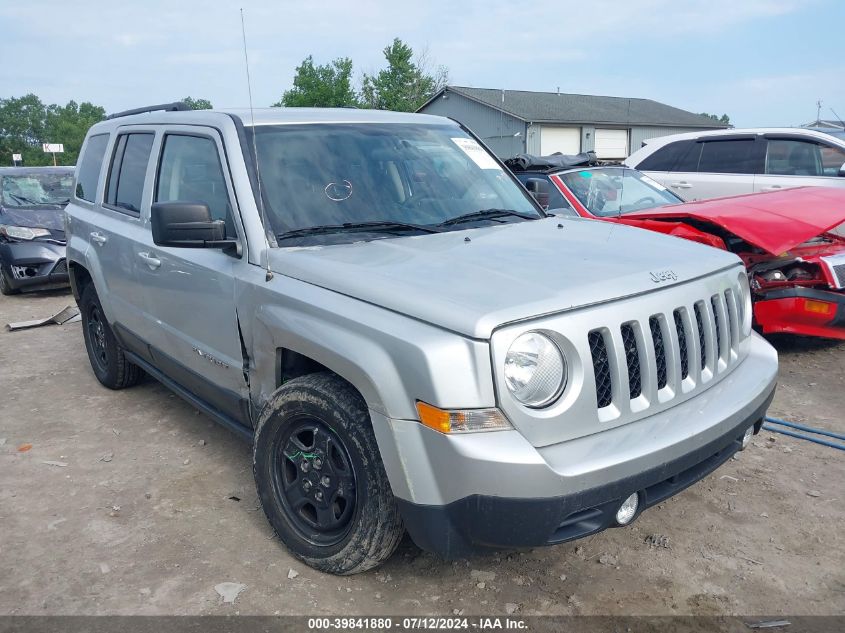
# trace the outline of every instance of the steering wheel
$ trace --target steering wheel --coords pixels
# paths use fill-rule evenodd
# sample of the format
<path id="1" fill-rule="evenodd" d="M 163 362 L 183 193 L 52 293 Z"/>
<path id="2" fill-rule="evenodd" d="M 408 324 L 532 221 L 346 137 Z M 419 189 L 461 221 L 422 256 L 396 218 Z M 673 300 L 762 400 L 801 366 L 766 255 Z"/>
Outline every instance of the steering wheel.
<path id="1" fill-rule="evenodd" d="M 645 196 L 633 203 L 632 207 L 638 207 L 642 204 L 647 203 L 656 204 L 656 200 L 650 196 Z"/>
<path id="2" fill-rule="evenodd" d="M 436 224 L 446 219 L 443 215 L 433 210 L 437 206 L 440 201 L 431 197 L 422 197 L 420 198 L 413 198 L 403 203 L 401 208 L 410 212 L 410 216 L 405 220 L 411 222 L 418 224 Z"/>

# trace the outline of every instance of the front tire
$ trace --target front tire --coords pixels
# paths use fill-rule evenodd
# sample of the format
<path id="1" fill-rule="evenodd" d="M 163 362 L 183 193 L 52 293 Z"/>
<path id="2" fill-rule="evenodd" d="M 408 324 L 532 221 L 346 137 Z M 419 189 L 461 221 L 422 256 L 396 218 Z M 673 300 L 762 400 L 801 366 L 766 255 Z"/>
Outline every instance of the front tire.
<path id="1" fill-rule="evenodd" d="M 341 575 L 360 573 L 381 564 L 394 552 L 404 533 L 404 527 L 385 472 L 364 400 L 350 384 L 334 374 L 323 372 L 296 378 L 284 384 L 274 395 L 263 411 L 255 433 L 254 452 L 254 473 L 259 497 L 266 516 L 279 537 L 294 556 L 320 571 Z"/>
<path id="2" fill-rule="evenodd" d="M 7 273 L 0 266 L 0 294 L 7 296 L 15 295 L 20 293 L 20 290 L 12 287 L 9 281 Z"/>
<path id="3" fill-rule="evenodd" d="M 104 313 L 93 284 L 88 284 L 83 291 L 80 302 L 80 307 L 85 345 L 94 374 L 103 385 L 111 389 L 122 389 L 136 384 L 141 376 L 141 369 L 127 359 L 122 348 L 117 341 Z"/>

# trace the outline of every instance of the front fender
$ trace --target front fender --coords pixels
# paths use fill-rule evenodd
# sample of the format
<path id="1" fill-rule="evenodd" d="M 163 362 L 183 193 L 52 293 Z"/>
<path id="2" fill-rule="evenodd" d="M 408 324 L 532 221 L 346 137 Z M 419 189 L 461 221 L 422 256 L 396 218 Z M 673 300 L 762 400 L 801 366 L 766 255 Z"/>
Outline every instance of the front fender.
<path id="1" fill-rule="evenodd" d="M 277 275 L 269 282 L 250 283 L 239 291 L 238 307 L 245 344 L 251 355 L 250 386 L 254 406 L 260 409 L 278 387 L 278 349 L 288 349 L 308 357 L 338 374 L 358 389 L 370 409 L 394 419 L 416 419 L 415 400 L 422 400 L 438 406 L 452 408 L 478 408 L 496 406 L 488 342 L 471 339 L 362 301 L 294 279 Z"/>

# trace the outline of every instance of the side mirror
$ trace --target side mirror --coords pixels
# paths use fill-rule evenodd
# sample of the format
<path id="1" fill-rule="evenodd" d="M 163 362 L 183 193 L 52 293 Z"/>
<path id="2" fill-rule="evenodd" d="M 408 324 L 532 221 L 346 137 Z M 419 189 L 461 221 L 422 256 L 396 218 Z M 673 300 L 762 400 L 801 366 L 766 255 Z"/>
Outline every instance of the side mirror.
<path id="1" fill-rule="evenodd" d="M 210 210 L 205 203 L 175 201 L 154 203 L 151 208 L 151 225 L 153 241 L 156 245 L 163 246 L 198 248 L 222 248 L 235 245 L 236 240 L 227 240 L 224 220 L 212 220 Z"/>
<path id="2" fill-rule="evenodd" d="M 537 178 L 528 178 L 525 183 L 526 188 L 540 205 L 545 209 L 549 206 L 549 187 L 548 183 L 545 179 Z"/>

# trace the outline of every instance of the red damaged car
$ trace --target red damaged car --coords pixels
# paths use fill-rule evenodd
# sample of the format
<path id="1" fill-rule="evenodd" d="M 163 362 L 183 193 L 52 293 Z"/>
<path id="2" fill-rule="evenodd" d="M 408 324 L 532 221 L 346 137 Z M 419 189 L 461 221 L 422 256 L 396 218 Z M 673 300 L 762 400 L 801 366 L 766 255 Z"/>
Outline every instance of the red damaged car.
<path id="1" fill-rule="evenodd" d="M 845 237 L 840 235 L 845 218 L 845 189 L 804 187 L 685 203 L 662 185 L 634 169 L 613 165 L 596 165 L 588 155 L 540 157 L 520 156 L 505 162 L 520 180 L 545 204 L 547 194 L 549 211 L 621 223 L 677 236 L 734 252 L 745 261 L 753 294 L 755 325 L 765 333 L 783 333 L 845 339 Z"/>

